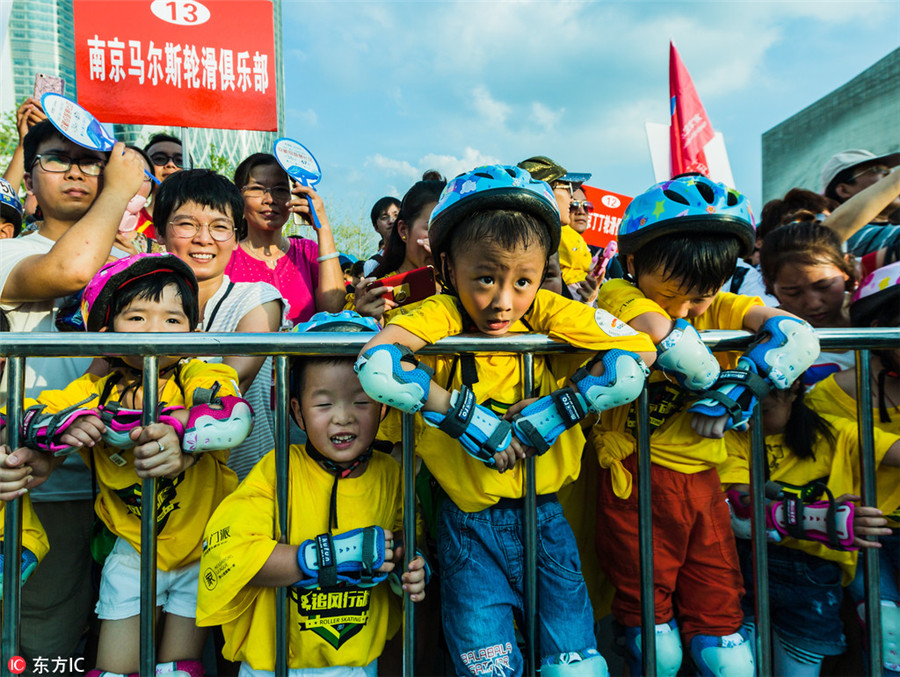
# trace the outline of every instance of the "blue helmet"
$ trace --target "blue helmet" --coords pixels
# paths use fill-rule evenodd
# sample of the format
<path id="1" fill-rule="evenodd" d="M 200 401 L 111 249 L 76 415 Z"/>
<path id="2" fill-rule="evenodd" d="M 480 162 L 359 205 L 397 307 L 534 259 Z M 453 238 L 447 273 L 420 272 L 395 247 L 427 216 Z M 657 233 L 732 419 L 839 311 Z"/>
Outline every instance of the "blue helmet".
<path id="1" fill-rule="evenodd" d="M 446 185 L 430 217 L 428 237 L 434 260 L 439 262 L 441 253 L 446 251 L 450 233 L 461 222 L 477 211 L 499 209 L 515 210 L 531 214 L 547 227 L 551 242 L 550 253 L 555 252 L 559 246 L 561 227 L 559 211 L 552 188 L 545 182 L 534 179 L 527 171 L 515 166 L 491 165 L 480 167 L 457 176 Z"/>
<path id="2" fill-rule="evenodd" d="M 292 328 L 292 332 L 298 333 L 321 332 L 342 332 L 375 333 L 380 331 L 381 327 L 377 321 L 370 317 L 362 317 L 356 311 L 344 310 L 337 313 L 319 312 L 312 316 L 308 321 L 300 323 Z"/>
<path id="3" fill-rule="evenodd" d="M 15 190 L 9 182 L 4 179 L 0 178 L 0 206 L 3 212 L 3 218 L 7 219 L 14 224 L 17 229 L 21 225 L 23 213 L 23 206 Z"/>
<path id="4" fill-rule="evenodd" d="M 749 256 L 753 251 L 755 244 L 755 225 L 748 201 L 741 193 L 720 183 L 715 182 L 702 175 L 689 175 L 658 183 L 634 199 L 628 206 L 619 227 L 617 239 L 620 255 L 634 254 L 647 243 L 661 236 L 676 233 L 686 235 L 697 233 L 721 233 L 735 235 L 741 241 L 742 249 L 740 256 Z"/>

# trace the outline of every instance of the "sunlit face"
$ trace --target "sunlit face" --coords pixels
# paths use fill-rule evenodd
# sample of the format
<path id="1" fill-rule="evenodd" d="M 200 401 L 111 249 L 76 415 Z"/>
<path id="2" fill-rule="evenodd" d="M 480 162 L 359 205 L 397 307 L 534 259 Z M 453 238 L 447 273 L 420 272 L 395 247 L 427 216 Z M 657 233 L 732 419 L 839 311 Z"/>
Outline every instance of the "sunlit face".
<path id="1" fill-rule="evenodd" d="M 685 288 L 681 280 L 667 279 L 663 271 L 659 269 L 649 271 L 642 271 L 636 280 L 637 286 L 646 297 L 661 306 L 672 319 L 693 318 L 703 314 L 710 306 L 718 291 L 702 293 L 697 288 Z M 633 256 L 627 256 L 626 263 L 629 273 L 634 277 Z"/>
<path id="2" fill-rule="evenodd" d="M 78 165 L 78 160 L 95 159 L 106 162 L 106 154 L 83 148 L 66 139 L 52 135 L 39 144 L 36 154 L 45 157 L 56 154 L 67 158 L 73 162 L 67 171 L 60 172 L 50 172 L 43 169 L 40 160 L 36 160 L 25 176 L 26 187 L 33 193 L 45 217 L 66 221 L 78 220 L 87 212 L 102 189 L 104 177 L 85 174 Z"/>
<path id="3" fill-rule="evenodd" d="M 404 221 L 398 221 L 397 225 L 398 231 L 406 246 L 406 260 L 411 264 L 413 269 L 433 264 L 432 254 L 417 242 L 421 239 L 428 239 L 428 223 L 430 215 L 437 203 L 437 201 L 425 204 L 419 214 L 412 223 L 408 224 Z"/>
<path id="4" fill-rule="evenodd" d="M 156 300 L 138 296 L 113 319 L 112 331 L 128 333 L 144 332 L 159 333 L 192 331 L 189 317 L 185 314 L 178 288 L 174 283 L 164 288 L 160 298 Z M 137 369 L 142 368 L 143 358 L 139 356 L 126 356 L 122 359 L 130 366 Z M 179 357 L 160 357 L 159 367 L 164 368 L 178 361 Z"/>
<path id="5" fill-rule="evenodd" d="M 399 213 L 399 207 L 392 202 L 378 217 L 375 224 L 375 229 L 386 244 L 389 240 L 390 235 L 396 224 Z"/>
<path id="6" fill-rule="evenodd" d="M 572 187 L 570 183 L 553 183 L 553 189 L 554 195 L 556 199 L 558 208 L 560 213 L 561 225 L 569 225 L 570 221 L 569 212 L 569 207 L 573 198 Z"/>
<path id="7" fill-rule="evenodd" d="M 465 244 L 457 249 L 448 263 L 449 277 L 464 308 L 475 324 L 478 331 L 491 336 L 502 336 L 522 317 L 531 305 L 541 284 L 548 255 L 535 241 L 506 250 L 492 241 Z"/>
<path id="8" fill-rule="evenodd" d="M 147 152 L 154 164 L 153 170 L 158 180 L 163 181 L 167 176 L 183 170 L 183 149 L 181 144 L 169 141 L 160 141 L 147 148 Z M 157 162 L 164 162 L 158 166 Z"/>
<path id="9" fill-rule="evenodd" d="M 588 228 L 590 221 L 590 213 L 583 205 L 587 198 L 583 190 L 579 187 L 574 190 L 572 200 L 570 203 L 569 216 L 569 226 L 573 228 L 577 233 L 583 234 Z M 578 203 L 578 208 L 571 208 L 571 204 Z"/>
<path id="10" fill-rule="evenodd" d="M 247 182 L 241 189 L 244 200 L 244 215 L 249 229 L 268 231 L 276 230 L 282 228 L 289 218 L 289 212 L 288 203 L 291 199 L 290 186 L 285 172 L 277 165 L 267 164 L 257 166 L 251 170 Z M 261 197 L 254 197 L 251 193 L 266 190 Z"/>
<path id="11" fill-rule="evenodd" d="M 814 327 L 830 327 L 849 326 L 848 319 L 845 315 L 844 306 L 849 276 L 836 265 L 824 261 L 813 265 L 787 263 L 781 266 L 771 284 L 773 293 L 778 299 L 782 308 L 804 319 Z"/>
<path id="12" fill-rule="evenodd" d="M 234 228 L 234 221 L 229 215 L 209 207 L 190 201 L 177 207 L 172 213 L 169 224 L 164 229 L 158 228 L 159 239 L 169 252 L 186 262 L 194 272 L 198 282 L 202 282 L 222 277 L 232 253 L 239 246 L 235 234 L 225 241 L 216 241 L 210 234 L 210 227 L 219 228 L 229 224 Z M 192 222 L 200 226 L 192 237 L 177 237 L 171 224 L 179 221 Z"/>
<path id="13" fill-rule="evenodd" d="M 354 371 L 352 361 L 337 363 L 312 363 L 305 367 L 304 384 L 300 402 L 292 398 L 291 405 L 296 420 L 316 449 L 329 459 L 338 463 L 350 463 L 367 450 L 374 440 L 380 420 L 382 407 L 365 393 Z"/>

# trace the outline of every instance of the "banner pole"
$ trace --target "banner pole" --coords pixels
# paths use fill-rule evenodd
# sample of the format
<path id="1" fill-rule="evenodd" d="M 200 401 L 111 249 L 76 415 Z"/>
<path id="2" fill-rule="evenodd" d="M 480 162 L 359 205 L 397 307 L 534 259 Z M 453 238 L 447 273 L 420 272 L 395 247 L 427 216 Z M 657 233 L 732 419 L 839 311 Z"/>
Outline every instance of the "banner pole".
<path id="1" fill-rule="evenodd" d="M 188 141 L 188 136 L 189 128 L 182 126 L 181 128 L 181 136 L 183 156 L 183 168 L 187 170 L 193 169 L 193 163 L 190 151 L 190 147 Z"/>

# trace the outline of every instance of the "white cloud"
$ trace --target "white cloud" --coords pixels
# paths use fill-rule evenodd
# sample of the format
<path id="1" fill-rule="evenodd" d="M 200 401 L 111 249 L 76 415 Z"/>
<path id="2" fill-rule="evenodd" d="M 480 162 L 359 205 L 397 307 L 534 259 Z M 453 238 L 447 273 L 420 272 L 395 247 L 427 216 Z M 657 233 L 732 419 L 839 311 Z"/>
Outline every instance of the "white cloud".
<path id="1" fill-rule="evenodd" d="M 416 180 L 421 174 L 409 161 L 392 159 L 379 154 L 375 154 L 366 158 L 365 162 L 365 166 L 379 169 L 392 174 L 398 174 L 411 180 Z"/>
<path id="2" fill-rule="evenodd" d="M 533 102 L 531 108 L 532 118 L 542 127 L 547 131 L 554 131 L 557 124 L 565 112 L 565 108 L 561 108 L 554 110 L 540 102 Z"/>
<path id="3" fill-rule="evenodd" d="M 485 154 L 480 151 L 470 147 L 466 147 L 461 158 L 450 155 L 427 154 L 419 161 L 419 167 L 424 171 L 431 168 L 437 169 L 448 179 L 452 178 L 461 173 L 483 165 L 500 163 L 501 161 L 495 157 Z"/>
<path id="4" fill-rule="evenodd" d="M 503 126 L 512 108 L 508 105 L 493 98 L 487 88 L 482 85 L 480 85 L 471 90 L 472 101 L 476 114 L 482 118 L 481 121 L 487 124 L 497 126 Z"/>
<path id="5" fill-rule="evenodd" d="M 311 108 L 303 110 L 294 108 L 290 108 L 286 112 L 288 117 L 291 122 L 297 121 L 296 122 L 305 127 L 315 127 L 318 123 L 318 117 L 316 112 Z"/>

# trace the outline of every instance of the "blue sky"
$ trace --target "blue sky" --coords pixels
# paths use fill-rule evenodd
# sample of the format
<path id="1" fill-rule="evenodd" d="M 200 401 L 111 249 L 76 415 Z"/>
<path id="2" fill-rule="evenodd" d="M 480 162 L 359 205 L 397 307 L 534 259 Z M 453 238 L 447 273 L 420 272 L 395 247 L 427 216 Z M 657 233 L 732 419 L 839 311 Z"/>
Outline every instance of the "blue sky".
<path id="1" fill-rule="evenodd" d="M 748 195 L 757 213 L 761 207 L 761 133 L 822 97 L 900 46 L 900 1 L 811 2 L 436 2 L 306 2 L 283 0 L 286 89 L 285 133 L 311 148 L 323 170 L 321 189 L 334 220 L 366 214 L 374 200 L 386 194 L 401 196 L 426 168 L 435 167 L 449 176 L 487 162 L 514 163 L 531 155 L 546 154 L 572 171 L 593 172 L 592 185 L 634 196 L 654 183 L 644 128 L 645 121 L 668 123 L 668 44 L 674 39 L 715 128 L 724 134 L 736 186 Z"/>

